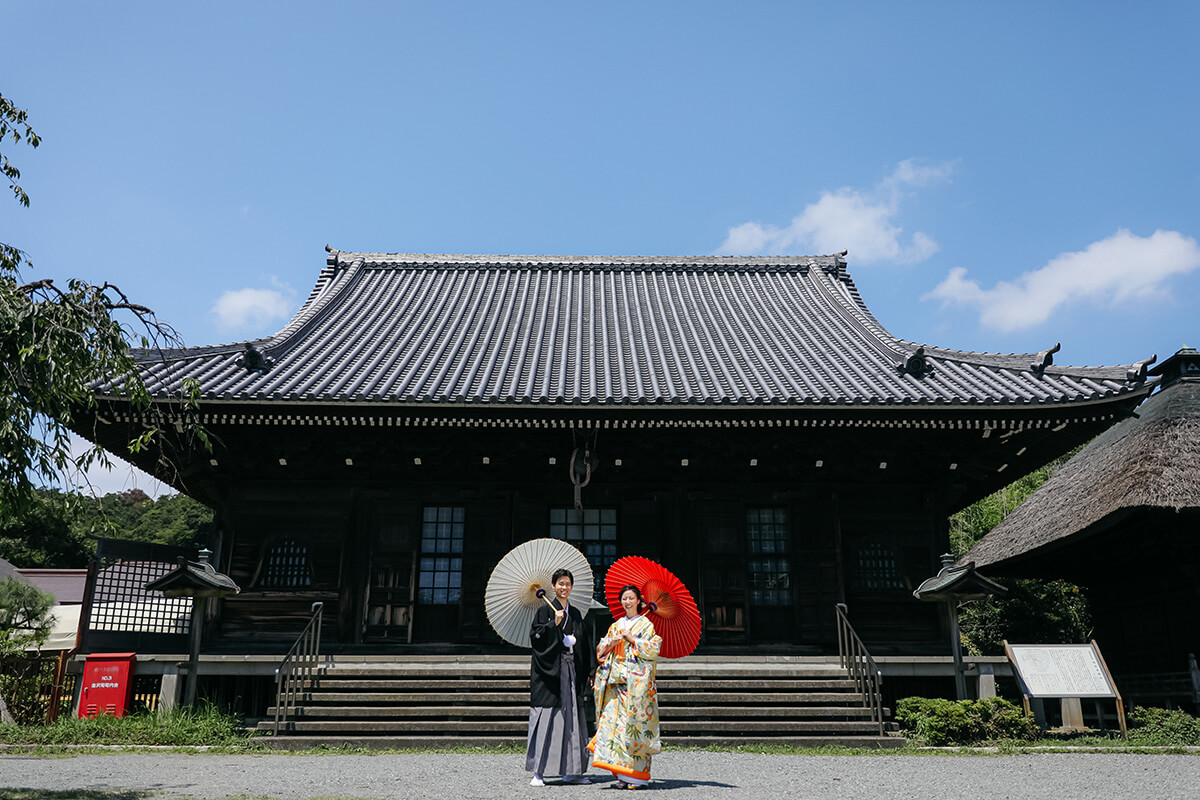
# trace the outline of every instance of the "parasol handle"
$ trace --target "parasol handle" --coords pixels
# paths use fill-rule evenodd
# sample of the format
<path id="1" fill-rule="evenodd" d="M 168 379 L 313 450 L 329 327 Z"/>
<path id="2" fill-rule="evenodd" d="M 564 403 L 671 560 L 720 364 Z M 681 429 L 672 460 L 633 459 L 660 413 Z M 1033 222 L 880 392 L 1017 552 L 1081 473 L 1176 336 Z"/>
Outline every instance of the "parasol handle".
<path id="1" fill-rule="evenodd" d="M 648 602 L 647 607 L 649 612 L 656 612 L 658 609 L 658 605 L 652 602 Z"/>
<path id="2" fill-rule="evenodd" d="M 554 611 L 558 611 L 557 607 L 553 603 L 547 596 L 546 590 L 542 589 L 538 589 L 535 593 L 537 597 L 543 599 Z"/>

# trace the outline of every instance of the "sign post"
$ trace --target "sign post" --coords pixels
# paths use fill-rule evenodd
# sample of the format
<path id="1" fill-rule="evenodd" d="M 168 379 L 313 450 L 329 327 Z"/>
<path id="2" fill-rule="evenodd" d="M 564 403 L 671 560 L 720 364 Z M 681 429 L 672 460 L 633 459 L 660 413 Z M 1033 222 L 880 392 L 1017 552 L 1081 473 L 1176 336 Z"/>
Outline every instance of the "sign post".
<path id="1" fill-rule="evenodd" d="M 1078 701 L 1083 698 L 1111 698 L 1115 700 L 1118 720 L 1122 735 L 1127 738 L 1127 731 L 1122 699 L 1108 670 L 1097 644 L 1094 640 L 1087 644 L 1026 645 L 1004 643 L 1006 654 L 1012 664 L 1023 694 L 1023 702 L 1026 713 L 1031 713 L 1030 699 L 1057 698 L 1063 701 L 1064 728 L 1082 728 L 1082 718 Z"/>

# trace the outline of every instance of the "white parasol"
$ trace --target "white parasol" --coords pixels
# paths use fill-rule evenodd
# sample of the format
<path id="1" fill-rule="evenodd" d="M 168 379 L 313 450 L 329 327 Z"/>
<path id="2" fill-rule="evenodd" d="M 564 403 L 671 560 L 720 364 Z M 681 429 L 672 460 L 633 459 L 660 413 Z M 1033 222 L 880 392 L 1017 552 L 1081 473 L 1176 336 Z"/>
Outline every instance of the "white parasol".
<path id="1" fill-rule="evenodd" d="M 591 609 L 594 578 L 588 560 L 579 550 L 562 540 L 543 538 L 523 543 L 506 554 L 495 567 L 489 579 L 485 594 L 485 608 L 489 622 L 501 638 L 520 647 L 530 647 L 530 630 L 536 609 L 544 602 L 549 603 L 554 596 L 551 578 L 556 569 L 566 569 L 572 573 L 575 581 L 569 603 L 585 615 Z"/>

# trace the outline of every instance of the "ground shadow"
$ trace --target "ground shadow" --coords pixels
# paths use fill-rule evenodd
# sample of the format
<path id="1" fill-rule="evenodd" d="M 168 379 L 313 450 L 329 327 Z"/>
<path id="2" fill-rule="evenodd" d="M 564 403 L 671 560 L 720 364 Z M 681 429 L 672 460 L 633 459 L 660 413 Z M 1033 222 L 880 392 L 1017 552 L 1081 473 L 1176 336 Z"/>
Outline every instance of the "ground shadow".
<path id="1" fill-rule="evenodd" d="M 734 789 L 739 789 L 737 785 L 714 781 L 703 781 L 680 779 L 672 779 L 660 780 L 654 779 L 645 789 L 639 791 L 668 790 L 701 787 L 708 787 Z M 606 779 L 602 778 L 598 779 L 592 775 L 592 784 L 601 784 L 603 789 L 621 789 L 615 778 Z"/>
<path id="2" fill-rule="evenodd" d="M 697 787 L 708 787 L 732 789 L 740 789 L 740 786 L 716 781 L 702 781 L 678 779 L 670 779 L 666 780 L 654 780 L 648 788 L 651 789 L 666 790 L 690 788 Z"/>

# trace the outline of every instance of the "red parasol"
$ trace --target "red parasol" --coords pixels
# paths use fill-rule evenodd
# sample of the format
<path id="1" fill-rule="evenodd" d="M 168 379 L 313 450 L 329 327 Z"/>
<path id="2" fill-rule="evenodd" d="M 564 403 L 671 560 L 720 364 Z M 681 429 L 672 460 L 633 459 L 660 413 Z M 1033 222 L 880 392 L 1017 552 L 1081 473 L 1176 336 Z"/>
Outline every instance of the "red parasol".
<path id="1" fill-rule="evenodd" d="M 633 585 L 640 589 L 645 600 L 650 604 L 645 613 L 654 625 L 656 633 L 663 639 L 660 655 L 665 658 L 681 658 L 691 653 L 698 645 L 701 629 L 701 617 L 695 602 L 683 583 L 665 567 L 649 559 L 636 556 L 628 556 L 620 559 L 610 567 L 605 577 L 605 597 L 614 619 L 625 615 L 620 603 L 619 592 L 625 585 Z"/>

